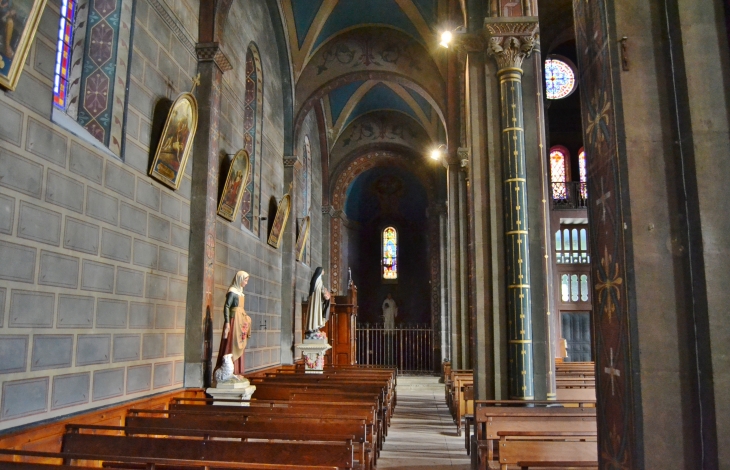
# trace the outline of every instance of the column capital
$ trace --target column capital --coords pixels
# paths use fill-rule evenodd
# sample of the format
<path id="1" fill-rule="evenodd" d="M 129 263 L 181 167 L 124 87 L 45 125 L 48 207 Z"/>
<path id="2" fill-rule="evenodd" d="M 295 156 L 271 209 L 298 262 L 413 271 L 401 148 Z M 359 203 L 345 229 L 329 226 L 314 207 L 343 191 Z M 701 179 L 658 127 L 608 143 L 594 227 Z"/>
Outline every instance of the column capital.
<path id="1" fill-rule="evenodd" d="M 222 72 L 224 72 L 232 70 L 232 66 L 229 60 L 225 55 L 220 48 L 219 43 L 215 42 L 208 43 L 200 43 L 196 44 L 196 51 L 198 62 L 206 62 L 211 61 L 215 63 Z"/>
<path id="2" fill-rule="evenodd" d="M 461 147 L 457 149 L 457 157 L 461 168 L 467 168 L 471 159 L 471 148 L 467 147 Z"/>
<path id="3" fill-rule="evenodd" d="M 284 156 L 283 159 L 283 163 L 285 168 L 290 168 L 292 167 L 296 169 L 296 170 L 300 170 L 303 166 L 302 162 L 301 161 L 298 156 L 294 155 L 295 156 Z"/>
<path id="4" fill-rule="evenodd" d="M 512 68 L 521 69 L 523 60 L 539 45 L 539 25 L 537 17 L 516 17 L 512 18 L 485 18 L 484 27 L 484 32 L 487 38 L 487 54 L 494 58 L 500 70 Z"/>

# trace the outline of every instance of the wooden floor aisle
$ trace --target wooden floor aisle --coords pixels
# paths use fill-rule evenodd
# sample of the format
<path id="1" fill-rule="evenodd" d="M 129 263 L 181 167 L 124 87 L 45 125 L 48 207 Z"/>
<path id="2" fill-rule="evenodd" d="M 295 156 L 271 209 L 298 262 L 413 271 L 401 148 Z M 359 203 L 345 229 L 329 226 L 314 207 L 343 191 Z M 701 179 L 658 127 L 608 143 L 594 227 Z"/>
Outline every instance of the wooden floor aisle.
<path id="1" fill-rule="evenodd" d="M 438 377 L 399 377 L 397 390 L 398 402 L 393 418 L 392 423 L 377 465 L 378 470 L 385 469 L 470 470 L 470 460 L 465 451 L 463 434 L 457 438 L 456 429 L 444 399 L 444 385 L 438 383 Z"/>

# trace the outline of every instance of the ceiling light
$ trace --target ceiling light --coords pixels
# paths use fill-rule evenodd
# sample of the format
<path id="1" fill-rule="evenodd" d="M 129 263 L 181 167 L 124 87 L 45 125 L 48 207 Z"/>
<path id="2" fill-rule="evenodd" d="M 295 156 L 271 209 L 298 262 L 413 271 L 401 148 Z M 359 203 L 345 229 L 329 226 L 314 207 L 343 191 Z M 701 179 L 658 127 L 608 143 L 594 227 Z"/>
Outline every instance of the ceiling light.
<path id="1" fill-rule="evenodd" d="M 453 38 L 451 31 L 446 30 L 448 31 L 444 31 L 441 35 L 441 39 L 440 46 L 447 48 L 449 47 L 449 45 Z"/>
<path id="2" fill-rule="evenodd" d="M 441 160 L 443 155 L 443 149 L 446 149 L 445 145 L 442 144 L 430 151 L 430 158 L 434 160 Z"/>

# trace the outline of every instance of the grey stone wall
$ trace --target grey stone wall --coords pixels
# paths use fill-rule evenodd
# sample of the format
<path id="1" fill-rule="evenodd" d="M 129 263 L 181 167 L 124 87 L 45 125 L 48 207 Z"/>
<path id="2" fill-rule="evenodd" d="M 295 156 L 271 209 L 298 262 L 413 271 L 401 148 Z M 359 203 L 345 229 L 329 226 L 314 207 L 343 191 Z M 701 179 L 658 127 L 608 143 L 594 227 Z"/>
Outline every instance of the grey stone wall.
<path id="1" fill-rule="evenodd" d="M 255 217 L 267 217 L 270 199 L 280 200 L 287 189 L 283 186 L 283 144 L 284 140 L 282 86 L 278 52 L 272 36 L 273 26 L 264 2 L 243 1 L 233 3 L 230 11 L 222 48 L 234 68 L 224 74 L 221 110 L 220 139 L 221 160 L 243 148 L 243 95 L 245 88 L 245 61 L 247 48 L 253 41 L 259 50 L 263 77 L 263 117 L 261 142 L 256 142 L 256 163 L 255 175 L 260 207 L 254 207 L 254 215 L 260 229 L 258 235 L 241 226 L 240 215 L 232 223 L 219 217 L 217 221 L 214 312 L 214 361 L 217 354 L 223 323 L 223 308 L 226 292 L 236 271 L 245 269 L 251 277 L 246 289 L 245 309 L 252 319 L 252 334 L 245 353 L 246 370 L 250 371 L 280 364 L 282 258 L 281 251 L 267 245 L 268 222 Z"/>
<path id="2" fill-rule="evenodd" d="M 96 147 L 51 120 L 53 67 L 59 14 L 56 2 L 51 2 L 45 11 L 21 79 L 15 92 L 0 92 L 0 309 L 0 430 L 180 387 L 182 383 L 182 357 L 188 258 L 190 178 L 185 176 L 179 190 L 173 191 L 148 177 L 151 122 L 156 102 L 188 90 L 197 64 L 190 47 L 194 42 L 170 14 L 165 21 L 153 0 L 137 0 L 124 162 Z"/>

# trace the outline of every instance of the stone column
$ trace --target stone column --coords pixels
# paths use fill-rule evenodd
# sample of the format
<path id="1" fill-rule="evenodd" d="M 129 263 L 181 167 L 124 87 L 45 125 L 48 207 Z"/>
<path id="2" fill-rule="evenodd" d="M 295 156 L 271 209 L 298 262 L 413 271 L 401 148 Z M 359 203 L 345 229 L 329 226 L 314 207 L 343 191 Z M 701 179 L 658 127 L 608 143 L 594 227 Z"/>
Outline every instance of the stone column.
<path id="1" fill-rule="evenodd" d="M 469 185 L 467 170 L 468 158 L 468 149 L 459 148 L 457 152 L 460 170 L 458 174 L 458 213 L 457 218 L 459 226 L 458 228 L 459 286 L 461 333 L 461 369 L 472 369 L 471 352 L 473 333 L 469 297 L 469 258 L 472 254 L 469 250 L 469 231 L 467 190 Z"/>
<path id="2" fill-rule="evenodd" d="M 297 274 L 296 272 L 297 266 L 295 250 L 296 238 L 296 218 L 295 211 L 292 211 L 285 227 L 281 244 L 282 260 L 281 297 L 282 301 L 281 336 L 281 364 L 291 364 L 296 354 L 295 346 L 297 342 L 296 331 L 298 326 L 296 317 L 298 299 L 295 294 Z M 297 189 L 296 184 L 296 172 L 302 168 L 302 164 L 297 156 L 284 156 L 283 161 L 284 169 L 283 194 L 289 191 L 291 198 L 291 207 L 296 208 Z M 291 184 L 291 192 L 289 190 Z"/>
<path id="3" fill-rule="evenodd" d="M 440 304 L 441 324 L 441 348 L 443 360 L 451 361 L 451 325 L 449 313 L 450 311 L 450 303 L 448 299 L 448 294 L 449 278 L 448 271 L 449 267 L 448 258 L 448 217 L 445 203 L 441 202 L 442 209 L 439 214 L 439 235 L 440 257 L 440 295 L 441 300 Z"/>
<path id="4" fill-rule="evenodd" d="M 196 97 L 198 104 L 198 135 L 194 138 L 192 158 L 191 215 L 192 220 L 189 247 L 189 269 L 186 311 L 185 346 L 185 370 L 184 381 L 185 387 L 198 387 L 209 386 L 204 377 L 204 363 L 211 360 L 205 353 L 205 318 L 214 316 L 213 301 L 216 223 L 219 168 L 219 131 L 221 84 L 224 71 L 231 70 L 231 65 L 220 49 L 218 43 L 202 43 L 197 45 L 199 84 L 196 90 Z M 208 365 L 206 372 L 212 372 L 212 366 Z M 208 345 L 211 352 L 214 345 Z"/>
<path id="5" fill-rule="evenodd" d="M 497 62 L 500 85 L 504 211 L 504 239 L 507 282 L 507 310 L 510 368 L 509 389 L 511 399 L 534 400 L 533 358 L 530 279 L 529 224 L 527 213 L 527 185 L 522 92 L 522 62 L 532 51 L 538 26 L 537 18 L 524 17 L 519 20 L 508 18 L 489 18 L 485 20 L 485 27 L 488 37 L 488 52 Z"/>
<path id="6" fill-rule="evenodd" d="M 461 247 L 460 242 L 461 238 L 460 231 L 461 224 L 459 218 L 459 184 L 461 169 L 458 161 L 447 163 L 447 188 L 448 206 L 447 210 L 448 222 L 448 263 L 449 285 L 448 294 L 449 310 L 451 321 L 451 361 L 452 369 L 463 369 L 463 351 L 462 342 L 469 339 L 463 335 L 462 326 L 463 317 L 462 312 L 461 283 Z"/>
<path id="7" fill-rule="evenodd" d="M 441 309 L 442 305 L 442 280 L 441 269 L 442 249 L 440 223 L 443 206 L 436 201 L 428 209 L 428 246 L 430 278 L 431 316 L 431 325 L 433 337 L 432 352 L 433 350 L 433 370 L 437 373 L 440 369 L 445 351 L 441 339 L 444 326 Z"/>

